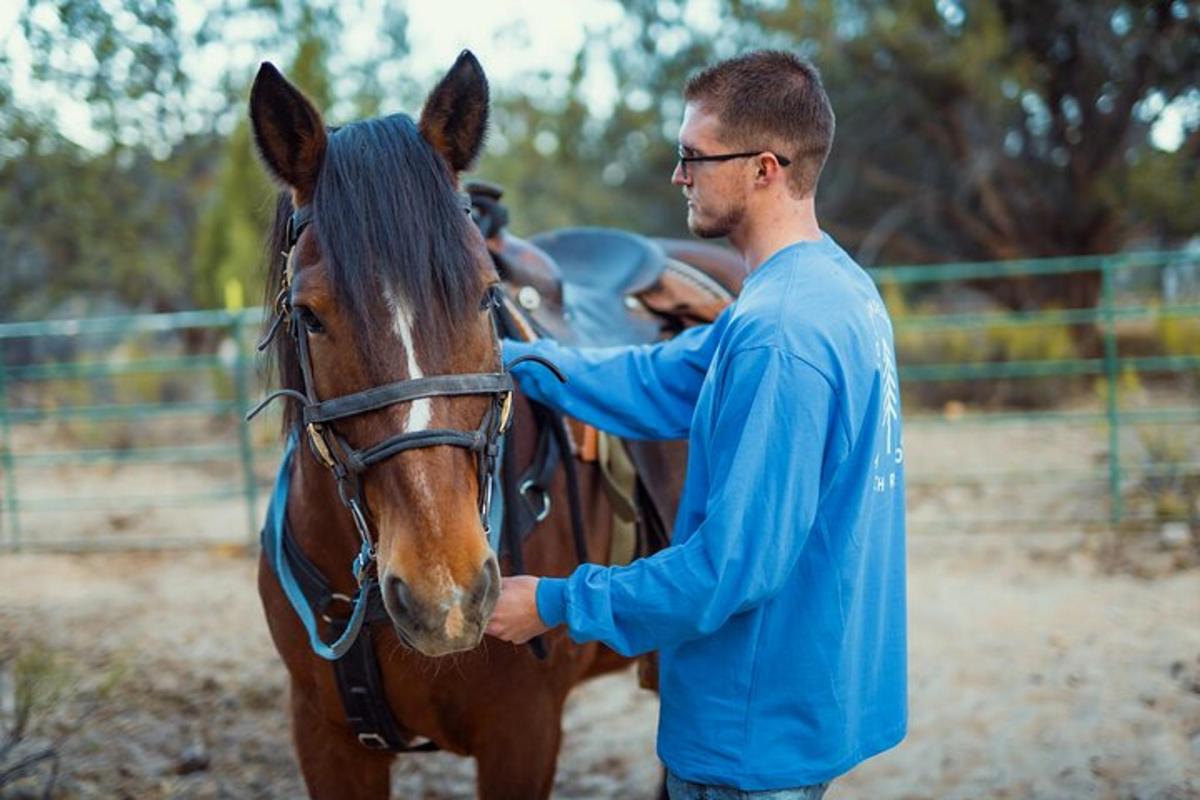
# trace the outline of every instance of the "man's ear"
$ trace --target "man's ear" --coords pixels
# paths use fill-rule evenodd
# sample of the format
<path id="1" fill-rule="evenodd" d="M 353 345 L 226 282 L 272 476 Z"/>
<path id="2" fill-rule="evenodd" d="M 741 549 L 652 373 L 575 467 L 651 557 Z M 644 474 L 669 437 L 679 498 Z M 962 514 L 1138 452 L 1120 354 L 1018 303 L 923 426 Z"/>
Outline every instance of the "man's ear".
<path id="1" fill-rule="evenodd" d="M 257 150 L 268 170 L 276 180 L 292 189 L 295 205 L 302 205 L 310 201 L 324 157 L 327 143 L 325 127 L 318 111 L 300 91 L 283 77 L 271 63 L 263 62 L 253 84 L 250 97 L 249 110 Z"/>
<path id="2" fill-rule="evenodd" d="M 787 177 L 782 175 L 784 169 L 775 156 L 763 154 L 757 157 L 755 162 L 756 168 L 756 183 L 762 184 L 766 184 L 771 174 L 779 174 L 785 181 Z"/>
<path id="3" fill-rule="evenodd" d="M 447 73 L 428 96 L 421 114 L 419 128 L 422 135 L 443 157 L 455 175 L 469 168 L 478 157 L 483 147 L 489 115 L 489 90 L 486 77 L 480 64 L 471 52 L 464 50 Z"/>

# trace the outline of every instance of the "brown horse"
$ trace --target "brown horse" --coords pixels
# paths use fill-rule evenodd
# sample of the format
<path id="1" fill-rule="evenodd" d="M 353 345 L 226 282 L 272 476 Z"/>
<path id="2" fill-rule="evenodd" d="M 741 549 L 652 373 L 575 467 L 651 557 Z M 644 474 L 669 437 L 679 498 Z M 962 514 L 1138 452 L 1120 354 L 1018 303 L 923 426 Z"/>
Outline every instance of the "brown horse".
<path id="1" fill-rule="evenodd" d="M 560 631 L 545 636 L 546 657 L 481 635 L 499 590 L 497 557 L 486 536 L 490 450 L 510 410 L 488 291 L 498 279 L 482 238 L 458 202 L 458 175 L 474 161 L 482 146 L 488 115 L 488 87 L 475 57 L 464 52 L 427 99 L 419 122 L 399 114 L 328 129 L 312 104 L 268 63 L 261 66 L 249 103 L 256 144 L 268 171 L 286 190 L 273 233 L 272 252 L 287 251 L 286 262 L 274 265 L 267 283 L 278 307 L 274 352 L 285 394 L 303 405 L 285 413 L 285 432 L 301 431 L 280 512 L 302 557 L 324 576 L 340 605 L 377 582 L 387 614 L 384 624 L 364 623 L 359 635 L 374 651 L 388 708 L 406 738 L 426 737 L 444 750 L 476 758 L 481 798 L 536 798 L 549 796 L 555 771 L 563 704 L 570 688 L 585 678 L 629 663 L 598 644 L 575 645 Z M 309 793 L 316 798 L 386 798 L 394 752 L 365 748 L 348 720 L 329 654 L 322 657 L 267 556 L 260 561 L 259 588 L 272 638 L 290 676 L 290 706 L 295 747 Z M 577 564 L 561 470 L 551 485 L 551 511 L 522 549 L 526 572 L 542 575 L 567 575 Z M 581 463 L 578 478 L 589 553 L 607 553 L 612 517 L 598 469 Z M 511 429 L 506 441 L 521 465 L 533 458 L 535 434 L 530 406 L 518 393 L 511 395 Z M 325 643 L 346 631 L 315 615 L 314 633 Z M 442 376 L 459 377 L 459 392 L 450 392 Z"/>

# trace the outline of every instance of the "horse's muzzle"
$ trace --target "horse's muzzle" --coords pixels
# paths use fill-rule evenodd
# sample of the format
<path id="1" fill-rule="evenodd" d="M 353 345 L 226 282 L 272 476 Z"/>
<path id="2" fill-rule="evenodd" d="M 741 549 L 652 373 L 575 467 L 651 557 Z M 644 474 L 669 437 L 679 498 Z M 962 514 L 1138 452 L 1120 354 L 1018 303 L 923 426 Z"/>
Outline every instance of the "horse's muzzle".
<path id="1" fill-rule="evenodd" d="M 425 655 L 438 656 L 473 649 L 481 641 L 484 629 L 499 596 L 500 576 L 496 557 L 489 554 L 483 563 L 473 584 L 468 591 L 455 586 L 440 593 L 445 595 L 432 601 L 419 596 L 408 582 L 389 572 L 382 577 L 381 588 L 385 607 L 401 639 L 410 646 Z"/>

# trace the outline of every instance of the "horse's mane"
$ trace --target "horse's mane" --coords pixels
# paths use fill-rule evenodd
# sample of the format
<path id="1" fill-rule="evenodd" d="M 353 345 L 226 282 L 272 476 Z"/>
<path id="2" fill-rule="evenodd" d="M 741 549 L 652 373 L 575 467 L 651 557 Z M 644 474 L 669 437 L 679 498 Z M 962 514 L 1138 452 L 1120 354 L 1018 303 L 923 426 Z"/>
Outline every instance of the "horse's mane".
<path id="1" fill-rule="evenodd" d="M 381 298 L 389 296 L 406 307 L 423 350 L 440 360 L 452 351 L 455 331 L 479 311 L 484 283 L 468 228 L 472 223 L 459 203 L 447 167 L 406 115 L 395 114 L 330 129 L 326 154 L 314 191 L 312 222 L 338 303 L 355 329 L 357 344 L 367 364 L 375 364 L 371 344 L 389 332 L 392 319 L 380 320 Z M 286 226 L 293 207 L 288 191 L 280 194 L 267 243 L 269 270 L 266 286 L 268 308 L 280 290 L 284 267 L 280 253 L 286 246 Z M 276 340 L 274 353 L 282 385 L 295 390 L 303 388 L 291 338 L 281 334 Z M 290 407 L 284 419 L 285 429 L 296 422 L 295 409 Z"/>

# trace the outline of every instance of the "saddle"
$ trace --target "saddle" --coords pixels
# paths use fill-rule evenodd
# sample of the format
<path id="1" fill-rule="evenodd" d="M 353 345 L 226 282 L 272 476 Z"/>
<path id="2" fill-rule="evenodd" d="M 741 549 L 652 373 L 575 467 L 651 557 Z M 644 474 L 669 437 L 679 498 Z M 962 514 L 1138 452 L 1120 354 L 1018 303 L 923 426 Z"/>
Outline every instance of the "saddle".
<path id="1" fill-rule="evenodd" d="M 653 239 L 617 229 L 579 227 L 538 234 L 525 241 L 504 231 L 508 216 L 500 201 L 502 190 L 493 184 L 473 182 L 465 186 L 472 200 L 472 214 L 484 235 L 510 297 L 533 322 L 534 332 L 574 346 L 605 346 L 647 343 L 671 337 L 686 327 L 712 321 L 739 293 L 745 270 L 740 258 L 729 250 L 705 243 L 670 239 Z"/>

